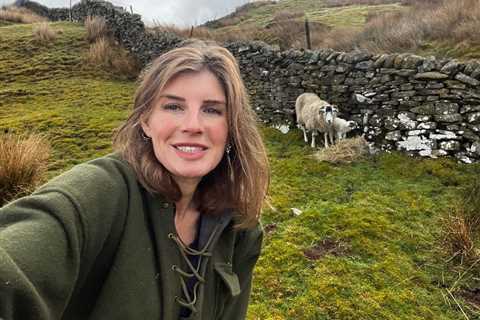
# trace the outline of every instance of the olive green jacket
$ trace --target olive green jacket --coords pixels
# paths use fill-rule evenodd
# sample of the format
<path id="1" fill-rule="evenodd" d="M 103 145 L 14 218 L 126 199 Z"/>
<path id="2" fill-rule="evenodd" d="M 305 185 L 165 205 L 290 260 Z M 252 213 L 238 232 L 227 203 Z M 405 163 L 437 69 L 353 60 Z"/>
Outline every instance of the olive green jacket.
<path id="1" fill-rule="evenodd" d="M 178 244 L 174 224 L 174 206 L 160 197 L 151 195 L 142 188 L 130 166 L 117 155 L 111 155 L 77 166 L 43 186 L 32 195 L 13 202 L 0 209 L 0 316 L 3 320 L 81 319 L 147 319 L 178 320 L 182 293 L 182 272 L 187 274 L 191 272 Z M 199 241 L 201 248 L 208 245 L 200 263 L 198 293 L 191 301 L 195 310 L 188 319 L 206 320 L 221 319 L 244 319 L 249 299 L 253 268 L 259 256 L 262 238 L 261 227 L 241 231 L 233 230 L 233 217 L 226 213 L 220 217 L 204 215 Z"/>

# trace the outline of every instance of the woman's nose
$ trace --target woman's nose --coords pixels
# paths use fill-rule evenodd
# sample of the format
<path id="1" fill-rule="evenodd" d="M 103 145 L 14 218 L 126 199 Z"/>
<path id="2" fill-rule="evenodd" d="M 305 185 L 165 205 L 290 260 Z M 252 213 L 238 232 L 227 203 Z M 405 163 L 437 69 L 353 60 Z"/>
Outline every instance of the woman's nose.
<path id="1" fill-rule="evenodd" d="M 202 120 L 201 119 L 199 110 L 190 110 L 193 108 L 189 108 L 189 109 L 186 113 L 184 119 L 183 117 L 181 127 L 183 132 L 194 133 L 194 134 L 199 133 L 201 133 L 203 130 Z"/>

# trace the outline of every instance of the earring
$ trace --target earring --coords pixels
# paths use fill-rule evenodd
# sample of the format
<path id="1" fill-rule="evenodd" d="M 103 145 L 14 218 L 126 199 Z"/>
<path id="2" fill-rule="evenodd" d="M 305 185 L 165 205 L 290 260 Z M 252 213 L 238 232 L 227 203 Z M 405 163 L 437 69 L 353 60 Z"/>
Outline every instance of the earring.
<path id="1" fill-rule="evenodd" d="M 144 141 L 147 142 L 151 142 L 151 137 L 148 137 L 142 129 L 141 134 L 141 136 Z"/>
<path id="2" fill-rule="evenodd" d="M 228 143 L 226 146 L 225 151 L 228 157 L 230 155 L 231 149 L 232 149 L 231 144 Z"/>

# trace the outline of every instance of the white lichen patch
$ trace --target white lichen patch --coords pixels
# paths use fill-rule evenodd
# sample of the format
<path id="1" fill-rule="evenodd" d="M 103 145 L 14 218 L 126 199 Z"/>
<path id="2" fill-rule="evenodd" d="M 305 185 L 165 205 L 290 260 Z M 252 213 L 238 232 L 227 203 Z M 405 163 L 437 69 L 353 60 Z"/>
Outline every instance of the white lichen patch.
<path id="1" fill-rule="evenodd" d="M 409 118 L 407 114 L 403 113 L 399 113 L 398 116 L 397 116 L 400 121 L 400 122 L 406 129 L 410 129 L 411 130 L 416 128 L 417 122 Z"/>
<path id="2" fill-rule="evenodd" d="M 397 142 L 397 147 L 401 150 L 409 151 L 432 150 L 434 145 L 433 141 L 424 137 L 416 136 L 409 136 L 403 141 Z"/>

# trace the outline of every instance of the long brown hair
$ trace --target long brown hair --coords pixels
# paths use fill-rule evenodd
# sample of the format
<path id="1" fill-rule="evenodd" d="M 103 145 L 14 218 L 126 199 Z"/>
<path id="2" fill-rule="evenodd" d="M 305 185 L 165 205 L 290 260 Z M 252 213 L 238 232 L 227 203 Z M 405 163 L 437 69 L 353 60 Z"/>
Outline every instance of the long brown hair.
<path id="1" fill-rule="evenodd" d="M 196 41 L 187 43 L 183 46 L 172 50 L 155 59 L 144 73 L 135 94 L 133 110 L 126 122 L 119 128 L 114 138 L 114 148 L 131 164 L 140 182 L 149 192 L 161 194 L 174 203 L 181 198 L 181 191 L 170 173 L 156 158 L 151 142 L 144 140 L 141 122 L 148 118 L 159 94 L 170 80 L 181 72 L 198 72 L 205 70 L 212 72 L 222 84 L 227 101 L 228 143 L 232 146 L 229 155 L 225 154 L 215 169 L 201 179 L 194 196 L 194 201 L 201 213 L 220 214 L 227 209 L 233 209 L 236 214 L 237 228 L 250 228 L 257 223 L 269 183 L 269 172 L 267 156 L 262 139 L 257 127 L 257 118 L 249 103 L 246 89 L 242 80 L 237 62 L 229 51 L 211 42 Z"/>

